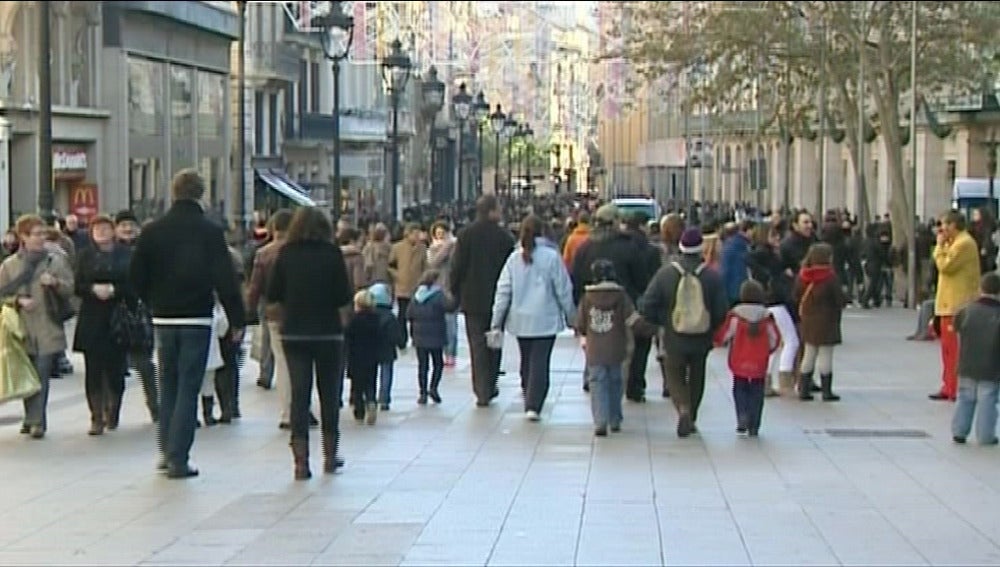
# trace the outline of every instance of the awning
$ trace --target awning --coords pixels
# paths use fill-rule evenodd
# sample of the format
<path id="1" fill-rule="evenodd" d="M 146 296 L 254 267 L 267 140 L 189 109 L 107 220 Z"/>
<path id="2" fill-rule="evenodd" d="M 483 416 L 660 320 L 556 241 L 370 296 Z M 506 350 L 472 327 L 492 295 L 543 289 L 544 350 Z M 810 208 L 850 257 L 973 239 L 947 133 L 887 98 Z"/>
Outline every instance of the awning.
<path id="1" fill-rule="evenodd" d="M 311 207 L 316 206 L 316 202 L 310 198 L 305 189 L 290 179 L 281 170 L 267 169 L 256 169 L 255 172 L 268 186 L 283 196 L 289 199 L 297 205 Z"/>

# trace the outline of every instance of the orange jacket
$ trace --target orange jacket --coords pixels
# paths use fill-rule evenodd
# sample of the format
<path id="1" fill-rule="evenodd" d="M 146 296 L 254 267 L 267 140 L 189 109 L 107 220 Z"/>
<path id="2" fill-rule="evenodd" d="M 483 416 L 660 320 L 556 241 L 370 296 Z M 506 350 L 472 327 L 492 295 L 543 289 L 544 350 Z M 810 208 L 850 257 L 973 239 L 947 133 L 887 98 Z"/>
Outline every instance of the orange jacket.
<path id="1" fill-rule="evenodd" d="M 588 239 L 590 234 L 590 226 L 586 224 L 578 224 L 566 239 L 563 251 L 563 260 L 568 270 L 571 270 L 575 255 L 580 245 Z"/>

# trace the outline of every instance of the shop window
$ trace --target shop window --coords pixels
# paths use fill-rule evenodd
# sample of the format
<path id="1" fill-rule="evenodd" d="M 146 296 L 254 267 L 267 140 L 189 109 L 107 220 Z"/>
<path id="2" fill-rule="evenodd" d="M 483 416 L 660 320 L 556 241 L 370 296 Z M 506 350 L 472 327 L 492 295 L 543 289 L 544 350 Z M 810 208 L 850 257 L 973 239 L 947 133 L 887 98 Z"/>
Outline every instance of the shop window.
<path id="1" fill-rule="evenodd" d="M 162 134 L 164 106 L 163 67 L 160 63 L 136 57 L 128 57 L 128 80 L 129 128 L 131 133 L 146 136 L 154 136 Z"/>
<path id="2" fill-rule="evenodd" d="M 218 139 L 224 136 L 225 115 L 224 106 L 226 77 L 221 74 L 199 71 L 198 76 L 198 127 L 199 137 L 209 139 Z"/>
<path id="3" fill-rule="evenodd" d="M 172 138 L 191 138 L 193 131 L 193 69 L 179 66 L 171 65 L 170 70 L 171 131 Z"/>
<path id="4" fill-rule="evenodd" d="M 162 187 L 162 171 L 161 160 L 154 158 L 134 158 L 129 160 L 129 198 L 130 208 L 140 220 L 155 217 L 163 213 L 166 207 L 165 193 Z"/>

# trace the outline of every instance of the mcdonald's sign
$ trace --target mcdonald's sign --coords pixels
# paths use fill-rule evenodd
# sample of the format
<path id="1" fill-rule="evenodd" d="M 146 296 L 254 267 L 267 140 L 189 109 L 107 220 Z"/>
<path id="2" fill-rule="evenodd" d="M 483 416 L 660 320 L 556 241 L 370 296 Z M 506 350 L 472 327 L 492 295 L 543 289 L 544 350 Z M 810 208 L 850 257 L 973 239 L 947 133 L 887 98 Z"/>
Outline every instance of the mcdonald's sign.
<path id="1" fill-rule="evenodd" d="M 70 193 L 70 212 L 78 217 L 82 222 L 86 223 L 94 216 L 96 216 L 99 210 L 99 204 L 97 186 L 93 184 L 79 184 L 72 186 Z"/>

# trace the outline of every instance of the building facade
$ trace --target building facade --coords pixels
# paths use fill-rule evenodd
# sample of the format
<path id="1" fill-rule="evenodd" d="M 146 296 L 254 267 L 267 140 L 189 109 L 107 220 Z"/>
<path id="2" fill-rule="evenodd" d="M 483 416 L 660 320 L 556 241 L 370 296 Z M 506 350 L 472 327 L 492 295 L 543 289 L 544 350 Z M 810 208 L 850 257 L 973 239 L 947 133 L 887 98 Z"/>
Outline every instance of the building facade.
<path id="1" fill-rule="evenodd" d="M 228 112 L 229 43 L 236 35 L 236 15 L 224 7 L 205 2 L 50 2 L 53 183 L 55 207 L 60 214 L 75 213 L 83 217 L 129 208 L 146 217 L 169 206 L 169 179 L 173 172 L 184 167 L 198 167 L 206 174 L 212 203 L 221 210 L 227 208 L 230 164 Z M 0 5 L 0 158 L 6 165 L 0 178 L 0 223 L 8 223 L 17 214 L 37 210 L 39 186 L 39 86 L 38 77 L 40 13 L 37 2 L 5 2 Z"/>

